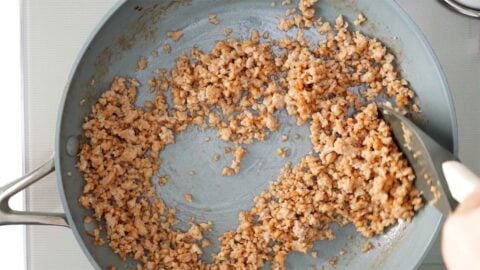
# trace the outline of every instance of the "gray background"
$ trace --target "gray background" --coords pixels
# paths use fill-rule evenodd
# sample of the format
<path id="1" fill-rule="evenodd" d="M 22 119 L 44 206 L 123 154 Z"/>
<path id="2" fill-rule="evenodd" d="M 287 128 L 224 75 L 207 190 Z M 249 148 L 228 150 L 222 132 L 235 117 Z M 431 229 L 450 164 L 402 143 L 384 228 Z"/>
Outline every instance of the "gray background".
<path id="1" fill-rule="evenodd" d="M 48 159 L 53 150 L 55 121 L 58 105 L 69 72 L 74 60 L 86 39 L 99 20 L 116 1 L 112 0 L 24 0 L 22 4 L 24 94 L 25 106 L 25 170 L 29 171 Z M 480 99 L 480 21 L 461 16 L 448 10 L 434 0 L 415 1 L 407 0 L 398 0 L 399 4 L 405 9 L 424 32 L 438 57 L 444 70 L 453 93 L 459 128 L 460 158 L 476 172 L 480 174 L 480 161 L 476 158 L 480 148 L 480 119 L 478 115 L 480 108 L 477 104 Z M 27 230 L 27 268 L 32 269 L 91 269 L 90 265 L 81 252 L 68 228 L 29 226 Z M 26 196 L 26 206 L 29 210 L 62 212 L 62 208 L 58 195 L 54 176 L 52 175 L 28 189 Z M 443 269 L 437 244 L 427 257 L 422 269 Z"/>

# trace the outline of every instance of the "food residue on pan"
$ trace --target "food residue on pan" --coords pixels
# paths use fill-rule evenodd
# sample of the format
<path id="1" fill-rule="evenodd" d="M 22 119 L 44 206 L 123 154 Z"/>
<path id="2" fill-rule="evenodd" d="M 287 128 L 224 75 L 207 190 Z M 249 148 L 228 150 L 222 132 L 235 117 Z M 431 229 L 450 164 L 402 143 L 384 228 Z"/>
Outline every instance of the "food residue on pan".
<path id="1" fill-rule="evenodd" d="M 223 175 L 221 176 L 234 176 L 236 174 L 234 169 L 230 167 L 224 167 L 221 174 Z"/>
<path id="2" fill-rule="evenodd" d="M 148 67 L 148 62 L 146 58 L 142 56 L 143 57 L 140 57 L 137 63 L 137 70 L 143 70 Z"/>
<path id="3" fill-rule="evenodd" d="M 187 202 L 192 202 L 193 200 L 193 198 L 192 194 L 184 194 L 184 200 Z"/>
<path id="4" fill-rule="evenodd" d="M 358 26 L 363 24 L 367 19 L 366 18 L 363 14 L 363 12 L 362 14 L 361 12 L 357 14 L 357 18 L 354 21 L 354 25 Z"/>
<path id="5" fill-rule="evenodd" d="M 278 156 L 284 158 L 286 157 L 288 153 L 288 149 L 284 147 L 282 148 L 277 149 L 276 153 L 277 155 Z"/>
<path id="6" fill-rule="evenodd" d="M 373 244 L 369 241 L 365 242 L 361 249 L 361 252 L 365 253 L 374 248 Z"/>
<path id="7" fill-rule="evenodd" d="M 217 25 L 218 23 L 217 15 L 215 14 L 209 14 L 208 17 L 209 22 L 214 25 Z"/>
<path id="8" fill-rule="evenodd" d="M 400 219 L 410 221 L 423 204 L 420 193 L 413 185 L 414 172 L 392 138 L 391 130 L 378 114 L 376 103 L 364 104 L 348 87 L 366 85 L 361 98 L 371 101 L 381 94 L 394 99 L 400 108 L 410 104 L 414 95 L 406 82 L 400 78 L 393 64 L 395 58 L 379 41 L 348 29 L 348 24 L 341 15 L 336 20 L 334 30 L 325 22 L 315 18 L 314 0 L 301 0 L 296 13 L 284 20 L 281 29 L 297 28 L 297 38 L 285 37 L 275 42 L 260 42 L 259 31 L 252 31 L 250 39 L 240 40 L 231 39 L 218 41 L 209 53 L 193 47 L 189 54 L 180 54 L 171 70 L 160 73 L 148 83 L 157 95 L 146 109 L 134 106 L 140 82 L 133 79 L 117 77 L 98 100 L 82 127 L 86 141 L 81 147 L 77 166 L 86 180 L 79 203 L 93 212 L 92 219 L 106 223 L 91 232 L 96 244 L 101 244 L 106 240 L 111 249 L 123 259 L 132 258 L 138 261 L 140 269 L 259 269 L 269 260 L 273 269 L 284 269 L 287 255 L 292 251 L 310 253 L 315 240 L 333 240 L 332 222 L 344 225 L 351 222 L 364 237 L 371 237 L 383 233 L 386 228 L 397 223 Z M 225 148 L 224 152 L 233 156 L 232 164 L 221 171 L 222 175 L 231 176 L 239 173 L 246 151 L 244 145 L 264 141 L 282 125 L 277 116 L 281 110 L 295 117 L 298 125 L 309 125 L 313 151 L 291 166 L 285 166 L 275 181 L 255 198 L 253 208 L 240 212 L 238 228 L 223 234 L 219 240 L 220 246 L 211 263 L 201 261 L 202 249 L 211 245 L 203 235 L 213 227 L 210 222 L 196 224 L 193 220 L 187 232 L 177 229 L 176 209 L 167 205 L 157 194 L 151 180 L 162 164 L 158 154 L 168 145 L 175 143 L 175 137 L 192 125 L 214 129 L 221 140 L 235 145 L 236 149 Z M 312 27 L 326 34 L 326 39 L 318 44 L 310 44 L 302 31 Z M 182 38 L 183 32 L 169 32 L 167 36 L 175 42 Z M 167 184 L 167 177 L 157 177 L 159 186 Z M 192 203 L 194 197 L 188 193 L 182 199 Z M 338 260 L 335 255 L 328 262 L 334 266 Z M 352 116 L 347 113 L 352 106 L 357 111 Z M 167 92 L 171 96 L 172 104 L 167 103 Z M 106 233 L 106 239 L 101 238 L 100 229 Z M 219 160 L 221 156 L 215 155 L 212 160 Z M 284 0 L 282 6 L 292 1 Z M 282 143 L 289 138 L 282 136 Z"/>
<path id="9" fill-rule="evenodd" d="M 86 216 L 84 219 L 84 223 L 87 224 L 89 224 L 93 222 L 93 218 L 90 216 Z"/>
<path id="10" fill-rule="evenodd" d="M 423 176 L 427 184 L 430 185 L 432 184 L 432 179 L 430 174 L 426 173 L 423 175 Z"/>
<path id="11" fill-rule="evenodd" d="M 432 192 L 433 196 L 433 197 L 429 202 L 430 205 L 434 205 L 438 202 L 441 197 L 441 193 L 439 187 L 436 185 L 432 184 L 430 187 L 430 191 Z"/>
<path id="12" fill-rule="evenodd" d="M 411 109 L 412 107 L 412 111 L 417 113 L 421 112 L 421 110 L 418 104 L 412 104 Z"/>
<path id="13" fill-rule="evenodd" d="M 177 42 L 183 37 L 183 32 L 179 31 L 171 31 L 167 33 L 167 35 L 172 41 Z"/>
<path id="14" fill-rule="evenodd" d="M 166 42 L 163 46 L 163 50 L 166 54 L 170 54 L 172 50 L 171 45 L 167 43 Z"/>
<path id="15" fill-rule="evenodd" d="M 201 247 L 204 248 L 206 248 L 210 246 L 211 244 L 209 240 L 205 238 L 203 239 L 202 239 L 201 243 Z"/>
<path id="16" fill-rule="evenodd" d="M 412 152 L 413 151 L 412 144 L 413 133 L 412 132 L 404 123 L 405 122 L 401 122 L 401 127 L 403 132 L 403 136 L 404 142 L 405 140 L 404 146 L 407 150 Z"/>
<path id="17" fill-rule="evenodd" d="M 168 177 L 166 176 L 160 176 L 162 177 L 158 177 L 157 182 L 160 186 L 162 186 L 166 185 L 168 181 Z"/>
<path id="18" fill-rule="evenodd" d="M 230 36 L 230 34 L 234 31 L 230 28 L 224 28 L 223 31 L 223 35 L 226 37 Z"/>

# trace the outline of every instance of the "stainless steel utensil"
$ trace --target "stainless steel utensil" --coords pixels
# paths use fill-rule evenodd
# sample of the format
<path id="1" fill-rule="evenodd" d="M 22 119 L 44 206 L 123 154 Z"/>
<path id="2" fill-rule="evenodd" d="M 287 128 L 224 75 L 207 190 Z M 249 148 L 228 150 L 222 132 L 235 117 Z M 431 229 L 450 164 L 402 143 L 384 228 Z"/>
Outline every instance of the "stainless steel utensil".
<path id="1" fill-rule="evenodd" d="M 437 205 L 439 210 L 446 215 L 456 206 L 457 202 L 462 202 L 476 187 L 480 185 L 480 178 L 473 173 L 465 166 L 449 151 L 440 145 L 410 120 L 400 113 L 386 106 L 379 105 L 379 110 L 386 122 L 390 125 L 392 132 L 400 147 L 414 169 L 416 176 L 416 185 L 425 194 L 431 193 L 430 185 L 425 184 L 427 178 L 431 178 L 433 184 L 437 183 L 444 199 L 440 199 Z"/>

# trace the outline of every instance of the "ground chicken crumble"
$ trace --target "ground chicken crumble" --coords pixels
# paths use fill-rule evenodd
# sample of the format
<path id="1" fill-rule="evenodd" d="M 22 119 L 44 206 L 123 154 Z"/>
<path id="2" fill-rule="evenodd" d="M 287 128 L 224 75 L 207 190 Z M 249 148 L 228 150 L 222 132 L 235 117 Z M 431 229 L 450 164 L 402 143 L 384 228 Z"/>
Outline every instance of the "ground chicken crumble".
<path id="1" fill-rule="evenodd" d="M 357 17 L 354 21 L 354 25 L 358 26 L 363 24 L 366 20 L 366 17 L 362 14 L 364 13 L 359 13 L 358 12 Z"/>
<path id="2" fill-rule="evenodd" d="M 94 213 L 91 219 L 106 224 L 91 231 L 96 243 L 101 244 L 100 230 L 106 230 L 106 243 L 123 259 L 131 257 L 140 262 L 137 269 L 259 269 L 269 259 L 273 269 L 283 269 L 289 251 L 310 252 L 314 241 L 335 238 L 329 225 L 353 223 L 359 232 L 368 237 L 383 233 L 386 228 L 401 219 L 409 221 L 422 206 L 420 194 L 413 185 L 414 173 L 393 140 L 389 126 L 379 117 L 375 103 L 365 105 L 348 89 L 361 84 L 365 86 L 359 93 L 370 102 L 385 89 L 385 96 L 395 98 L 397 106 L 402 107 L 409 103 L 413 95 L 406 82 L 399 77 L 393 65 L 394 58 L 379 41 L 369 38 L 358 32 L 349 32 L 342 16 L 335 21 L 335 31 L 331 32 L 330 24 L 314 18 L 314 0 L 301 0 L 298 8 L 301 15 L 289 14 L 292 18 L 283 19 L 281 29 L 300 28 L 297 40 L 286 37 L 277 41 L 282 54 L 274 55 L 272 42 L 260 43 L 258 32 L 254 31 L 250 39 L 219 41 L 208 54 L 193 47 L 189 55 L 181 54 L 168 74 L 162 72 L 149 83 L 158 96 L 144 108 L 134 106 L 139 83 L 135 79 L 116 78 L 94 106 L 83 126 L 86 143 L 81 146 L 78 167 L 83 173 L 85 182 L 80 204 Z M 191 125 L 216 129 L 221 140 L 243 145 L 265 140 L 270 133 L 278 131 L 280 124 L 274 113 L 284 109 L 296 118 L 299 125 L 310 122 L 310 136 L 315 152 L 303 157 L 298 164 L 284 168 L 275 182 L 255 198 L 254 208 L 239 213 L 239 226 L 233 231 L 225 232 L 220 238 L 220 248 L 210 265 L 199 259 L 211 242 L 202 235 L 211 229 L 212 223 L 192 224 L 187 232 L 174 229 L 176 209 L 168 207 L 157 194 L 151 180 L 161 164 L 159 154 L 166 145 L 175 143 L 175 136 Z M 240 171 L 240 162 L 247 150 L 239 145 L 235 150 L 228 151 L 234 158 L 230 167 L 225 167 L 222 174 L 233 175 Z M 326 40 L 313 47 L 303 38 L 302 28 L 316 27 L 319 32 L 327 33 Z M 168 36 L 176 43 L 182 36 L 182 32 L 169 32 Z M 167 105 L 165 91 L 172 91 L 173 105 Z M 168 183 L 168 177 L 157 177 L 159 188 Z M 184 194 L 187 202 L 193 201 L 192 194 Z M 338 257 L 331 257 L 330 263 L 335 266 Z M 352 108 L 357 112 L 352 115 L 347 112 Z M 291 3 L 284 0 L 281 5 Z"/>
<path id="3" fill-rule="evenodd" d="M 147 68 L 148 64 L 148 60 L 144 57 L 142 57 L 144 56 L 140 57 L 137 63 L 137 70 L 143 70 Z"/>
<path id="4" fill-rule="evenodd" d="M 232 154 L 233 158 L 231 165 L 228 167 L 224 167 L 222 171 L 222 176 L 231 176 L 235 175 L 239 173 L 240 169 L 241 160 L 243 159 L 246 153 L 246 152 L 245 148 L 241 147 L 236 148 L 238 149 L 231 151 L 227 151 Z"/>
<path id="5" fill-rule="evenodd" d="M 276 149 L 278 150 L 276 152 L 277 156 L 284 158 L 287 156 L 288 152 L 288 148 L 283 147 L 283 148 Z"/>
<path id="6" fill-rule="evenodd" d="M 218 23 L 217 15 L 213 14 L 209 14 L 208 17 L 209 22 L 214 25 L 217 25 Z"/>
<path id="7" fill-rule="evenodd" d="M 166 54 L 170 54 L 172 50 L 171 45 L 167 43 L 166 42 L 163 46 L 163 50 Z"/>
<path id="8" fill-rule="evenodd" d="M 167 33 L 167 35 L 172 41 L 177 42 L 183 37 L 183 32 L 179 31 L 171 31 Z"/>

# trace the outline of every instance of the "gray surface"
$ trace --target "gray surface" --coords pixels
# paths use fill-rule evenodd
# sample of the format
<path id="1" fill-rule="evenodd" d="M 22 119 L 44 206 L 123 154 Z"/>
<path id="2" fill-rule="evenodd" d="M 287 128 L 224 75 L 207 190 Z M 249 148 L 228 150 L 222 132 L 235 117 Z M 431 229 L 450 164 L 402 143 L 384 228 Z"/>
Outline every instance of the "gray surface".
<path id="1" fill-rule="evenodd" d="M 91 18 L 90 27 L 95 25 L 94 18 L 98 18 L 108 5 L 107 1 L 83 2 L 80 6 L 72 8 L 72 2 L 63 4 L 59 1 L 44 1 L 40 4 L 35 5 L 34 1 L 27 1 L 24 12 L 32 15 L 26 19 L 25 27 L 31 34 L 27 39 L 25 50 L 26 58 L 26 87 L 27 97 L 26 116 L 29 120 L 26 125 L 27 141 L 27 157 L 30 165 L 34 166 L 48 157 L 53 143 L 52 136 L 58 98 L 65 81 L 58 78 L 65 78 L 75 56 L 86 35 L 90 30 L 87 18 Z M 68 263 L 75 269 L 84 269 L 88 266 L 82 258 L 71 238 L 69 232 L 64 230 L 59 234 L 59 229 L 45 228 L 31 228 L 28 233 L 31 243 L 28 250 L 31 269 L 60 269 L 63 262 L 75 262 L 74 264 Z M 61 207 L 51 192 L 56 188 L 51 178 L 50 181 L 39 183 L 28 195 L 30 208 L 58 211 Z M 472 55 L 464 56 L 471 69 L 473 64 L 478 64 L 478 36 L 469 36 L 456 28 L 454 33 L 448 34 L 458 34 L 454 40 L 440 39 L 444 46 L 447 40 L 463 47 L 462 39 L 471 38 L 470 43 L 476 44 L 471 51 Z M 440 13 L 447 12 L 441 7 L 435 10 L 436 5 L 422 7 Z M 478 147 L 478 141 L 475 149 L 463 145 L 463 149 L 471 150 L 471 158 Z M 478 86 L 478 66 L 473 77 L 465 77 L 470 80 L 475 79 Z M 465 23 L 466 19 L 458 17 L 457 28 L 459 23 Z M 471 101 L 474 96 L 463 97 L 464 101 Z M 421 10 L 414 8 L 413 12 L 420 12 L 418 16 L 422 15 Z M 452 75 L 447 71 L 447 76 L 456 78 L 457 74 Z M 60 12 L 54 16 L 51 16 L 54 11 Z M 464 154 L 461 143 L 460 148 L 462 155 Z M 467 163 L 475 161 L 464 159 Z M 439 23 L 448 23 L 447 19 Z M 48 36 L 45 29 L 50 29 Z M 58 37 L 66 37 L 60 41 Z M 466 63 L 456 63 L 458 71 L 458 65 Z M 452 16 L 454 22 L 457 16 Z M 476 30 L 478 35 L 478 28 L 469 30 Z M 437 38 L 445 35 L 439 34 Z M 44 13 L 38 12 L 42 9 Z M 451 69 L 455 71 L 454 65 Z"/>

